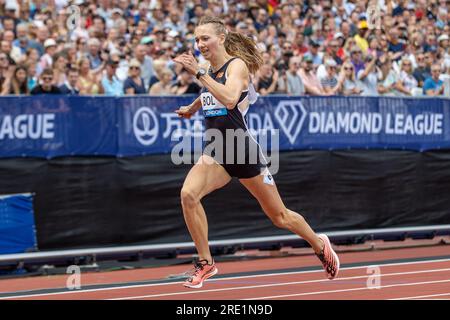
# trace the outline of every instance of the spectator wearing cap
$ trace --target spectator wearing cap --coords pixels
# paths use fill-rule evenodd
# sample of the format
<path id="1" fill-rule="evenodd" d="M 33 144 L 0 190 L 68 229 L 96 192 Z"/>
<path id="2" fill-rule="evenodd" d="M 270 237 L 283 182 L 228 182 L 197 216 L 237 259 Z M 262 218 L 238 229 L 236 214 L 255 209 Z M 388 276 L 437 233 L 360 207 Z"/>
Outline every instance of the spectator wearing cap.
<path id="1" fill-rule="evenodd" d="M 311 40 L 310 43 L 309 52 L 307 53 L 311 58 L 313 62 L 314 67 L 317 67 L 323 63 L 323 52 L 319 52 L 320 44 L 317 42 L 313 40 Z"/>
<path id="2" fill-rule="evenodd" d="M 369 47 L 369 45 L 367 39 L 366 40 L 368 33 L 368 25 L 366 20 L 360 20 L 358 24 L 358 32 L 354 37 L 354 39 L 359 48 L 361 49 L 364 54 L 366 54 Z"/>
<path id="3" fill-rule="evenodd" d="M 450 62 L 449 43 L 449 37 L 447 34 L 443 34 L 438 37 L 437 41 L 438 45 L 437 54 L 443 61 L 445 68 L 447 68 L 450 66 Z"/>
<path id="4" fill-rule="evenodd" d="M 124 92 L 123 85 L 122 81 L 119 80 L 116 74 L 116 72 L 120 62 L 118 58 L 112 57 L 107 60 L 106 65 L 106 72 L 101 81 L 105 96 L 106 95 L 117 96 L 121 96 Z"/>
<path id="5" fill-rule="evenodd" d="M 313 62 L 313 58 L 308 54 L 303 55 L 303 68 L 300 69 L 298 73 L 301 78 L 305 88 L 306 93 L 313 95 L 325 95 L 325 92 L 319 80 L 314 71 Z"/>
<path id="6" fill-rule="evenodd" d="M 187 70 L 183 68 L 180 72 L 177 80 L 171 89 L 171 93 L 177 95 L 192 94 L 196 94 L 200 93 L 201 88 L 196 82 L 194 78 Z"/>
<path id="7" fill-rule="evenodd" d="M 276 93 L 279 76 L 279 72 L 270 64 L 264 64 L 260 69 L 258 74 L 256 78 L 256 89 L 261 95 L 265 95 L 272 94 Z"/>
<path id="8" fill-rule="evenodd" d="M 418 87 L 418 81 L 414 78 L 413 73 L 413 68 L 411 60 L 407 58 L 403 58 L 401 62 L 401 71 L 399 76 L 399 80 L 396 85 L 396 89 L 405 95 L 416 95 Z"/>
<path id="9" fill-rule="evenodd" d="M 431 68 L 431 77 L 427 78 L 424 83 L 423 88 L 423 93 L 428 96 L 438 96 L 443 94 L 444 92 L 443 80 L 440 80 L 441 66 L 438 64 L 433 64 Z"/>
<path id="10" fill-rule="evenodd" d="M 334 60 L 330 59 L 325 60 L 326 75 L 324 78 L 320 79 L 321 84 L 326 94 L 331 95 L 335 95 L 339 93 L 344 80 L 343 76 L 338 80 L 336 76 L 337 64 Z"/>
<path id="11" fill-rule="evenodd" d="M 52 69 L 48 68 L 47 68 L 45 69 L 44 69 L 40 76 L 40 83 L 35 86 L 31 91 L 31 95 L 50 94 L 59 94 L 61 93 L 60 89 L 56 86 L 52 84 L 53 82 L 53 73 Z"/>
<path id="12" fill-rule="evenodd" d="M 41 57 L 39 62 L 41 70 L 42 69 L 43 70 L 47 68 L 51 68 L 53 63 L 53 55 L 55 54 L 56 50 L 56 44 L 55 40 L 50 38 L 50 39 L 45 40 L 44 45 L 45 50 L 45 54 Z"/>
<path id="13" fill-rule="evenodd" d="M 302 81 L 301 77 L 298 74 L 301 64 L 299 57 L 291 57 L 289 60 L 289 68 L 286 72 L 287 84 L 287 94 L 292 95 L 304 95 L 305 93 L 305 88 Z"/>
<path id="14" fill-rule="evenodd" d="M 148 49 L 146 45 L 142 44 L 140 44 L 135 47 L 134 54 L 134 58 L 140 63 L 141 67 L 141 77 L 143 78 L 146 91 L 148 91 L 150 80 L 154 75 L 155 73 L 153 65 L 153 59 L 148 55 L 147 54 Z"/>
<path id="15" fill-rule="evenodd" d="M 59 88 L 61 92 L 61 94 L 70 95 L 79 95 L 80 91 L 78 87 L 79 72 L 77 68 L 70 68 L 67 73 L 67 78 L 65 82 Z"/>
<path id="16" fill-rule="evenodd" d="M 128 78 L 124 81 L 124 92 L 126 95 L 130 95 L 143 94 L 147 93 L 145 86 L 144 81 L 141 76 L 141 66 L 140 62 L 136 59 L 131 59 L 129 66 Z"/>

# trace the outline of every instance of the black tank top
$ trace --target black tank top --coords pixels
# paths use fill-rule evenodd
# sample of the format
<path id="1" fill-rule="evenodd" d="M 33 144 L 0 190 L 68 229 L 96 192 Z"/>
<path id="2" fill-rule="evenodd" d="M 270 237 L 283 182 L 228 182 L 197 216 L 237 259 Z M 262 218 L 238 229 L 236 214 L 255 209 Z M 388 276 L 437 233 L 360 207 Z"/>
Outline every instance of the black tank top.
<path id="1" fill-rule="evenodd" d="M 201 99 L 205 121 L 205 128 L 209 129 L 213 128 L 225 132 L 226 129 L 241 129 L 247 132 L 247 128 L 244 116 L 238 107 L 241 102 L 248 96 L 248 90 L 243 91 L 241 94 L 237 104 L 233 109 L 229 110 L 221 103 L 205 88 L 204 89 L 201 94 Z M 226 76 L 228 66 L 236 57 L 229 59 L 218 71 L 214 72 L 210 68 L 208 73 L 214 80 L 222 84 L 225 84 L 227 79 Z"/>

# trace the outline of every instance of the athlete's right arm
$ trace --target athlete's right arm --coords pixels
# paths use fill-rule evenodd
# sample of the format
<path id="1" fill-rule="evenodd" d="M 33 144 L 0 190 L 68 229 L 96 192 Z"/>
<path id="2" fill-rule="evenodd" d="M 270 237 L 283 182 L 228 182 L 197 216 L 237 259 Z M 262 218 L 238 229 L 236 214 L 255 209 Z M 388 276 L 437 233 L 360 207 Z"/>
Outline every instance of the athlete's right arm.
<path id="1" fill-rule="evenodd" d="M 196 113 L 201 107 L 202 106 L 201 103 L 200 97 L 197 98 L 197 99 L 192 102 L 189 106 L 183 106 L 176 110 L 175 111 L 180 117 L 189 119 L 192 115 Z"/>

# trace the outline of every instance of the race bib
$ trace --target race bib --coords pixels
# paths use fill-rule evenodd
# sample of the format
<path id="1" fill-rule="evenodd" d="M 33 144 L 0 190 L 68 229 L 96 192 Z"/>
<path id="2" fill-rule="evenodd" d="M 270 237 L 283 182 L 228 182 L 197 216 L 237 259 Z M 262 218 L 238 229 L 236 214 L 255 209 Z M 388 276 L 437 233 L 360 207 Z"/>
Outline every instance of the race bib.
<path id="1" fill-rule="evenodd" d="M 205 117 L 209 117 L 222 116 L 227 115 L 227 108 L 221 103 L 209 92 L 205 92 L 201 94 L 201 101 L 204 114 Z"/>

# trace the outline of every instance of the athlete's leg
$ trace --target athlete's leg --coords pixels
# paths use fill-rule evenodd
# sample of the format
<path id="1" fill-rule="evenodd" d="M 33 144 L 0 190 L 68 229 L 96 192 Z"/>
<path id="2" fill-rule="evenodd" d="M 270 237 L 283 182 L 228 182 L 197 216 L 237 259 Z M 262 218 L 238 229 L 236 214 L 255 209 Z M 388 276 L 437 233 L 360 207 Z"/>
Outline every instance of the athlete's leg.
<path id="1" fill-rule="evenodd" d="M 216 163 L 210 156 L 202 155 L 198 161 L 189 172 L 184 182 L 181 192 L 181 201 L 183 210 L 184 218 L 191 236 L 196 246 L 200 260 L 206 259 L 211 264 L 212 259 L 208 243 L 208 227 L 206 215 L 200 200 L 205 196 L 211 192 L 222 187 L 232 179 L 222 166 Z"/>
<path id="2" fill-rule="evenodd" d="M 287 229 L 301 237 L 308 242 L 317 254 L 320 253 L 324 245 L 322 240 L 316 234 L 301 215 L 293 211 L 286 208 L 280 196 L 275 183 L 271 184 L 264 183 L 264 175 L 259 175 L 252 178 L 239 180 L 250 192 L 258 201 L 263 210 L 276 226 L 280 228 Z"/>

